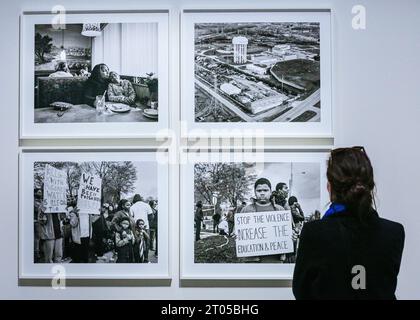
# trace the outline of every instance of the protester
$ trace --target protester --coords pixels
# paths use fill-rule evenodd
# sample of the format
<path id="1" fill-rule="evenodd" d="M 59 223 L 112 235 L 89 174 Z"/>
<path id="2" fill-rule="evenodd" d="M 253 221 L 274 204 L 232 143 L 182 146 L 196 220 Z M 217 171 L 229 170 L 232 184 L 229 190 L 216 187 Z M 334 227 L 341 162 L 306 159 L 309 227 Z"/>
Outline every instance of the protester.
<path id="1" fill-rule="evenodd" d="M 234 212 L 233 210 L 229 210 L 227 215 L 226 218 L 226 219 L 228 223 L 229 231 L 228 229 L 228 234 L 231 235 L 233 233 L 234 229 L 234 225 L 235 219 Z"/>
<path id="2" fill-rule="evenodd" d="M 41 261 L 40 239 L 40 235 L 39 231 L 40 227 L 38 220 L 38 216 L 39 212 L 43 210 L 43 193 L 42 189 L 38 188 L 37 187 L 34 191 L 34 261 L 35 263 Z"/>
<path id="3" fill-rule="evenodd" d="M 109 74 L 110 82 L 108 86 L 108 101 L 122 103 L 129 105 L 133 105 L 135 101 L 136 95 L 134 88 L 130 81 L 121 79 L 118 73 L 111 71 Z"/>
<path id="4" fill-rule="evenodd" d="M 131 263 L 135 262 L 134 257 L 134 251 L 135 237 L 132 229 L 131 228 L 131 219 L 126 216 L 120 219 L 118 224 L 120 229 L 115 234 L 115 242 L 117 254 L 117 259 L 116 263 Z"/>
<path id="5" fill-rule="evenodd" d="M 291 212 L 293 220 L 295 225 L 299 225 L 306 220 L 305 219 L 304 213 L 296 197 L 295 196 L 291 196 L 288 200 L 288 202 Z"/>
<path id="6" fill-rule="evenodd" d="M 148 218 L 150 234 L 150 238 L 149 240 L 150 246 L 149 250 L 154 250 L 156 255 L 157 249 L 157 236 L 158 218 L 158 214 L 156 201 L 152 200 L 150 202 L 149 200 L 149 205 L 151 208 L 153 212 L 149 214 L 148 213 Z M 154 243 L 156 239 L 156 244 L 154 244 Z"/>
<path id="7" fill-rule="evenodd" d="M 236 212 L 236 213 L 240 213 L 242 210 L 247 204 L 245 201 L 242 201 L 240 206 L 237 207 Z"/>
<path id="8" fill-rule="evenodd" d="M 66 61 L 59 61 L 56 66 L 55 71 L 55 72 L 50 74 L 49 77 L 53 78 L 64 77 L 73 77 L 73 75 L 71 74 Z"/>
<path id="9" fill-rule="evenodd" d="M 201 240 L 200 239 L 201 225 L 204 218 L 202 207 L 202 202 L 200 201 L 199 200 L 196 204 L 196 209 L 194 217 L 195 225 L 195 241 Z"/>
<path id="10" fill-rule="evenodd" d="M 284 210 L 283 207 L 275 203 L 272 196 L 271 187 L 271 183 L 268 179 L 264 178 L 260 178 L 255 182 L 254 187 L 255 199 L 252 199 L 252 203 L 246 206 L 242 209 L 241 213 L 260 212 L 264 212 Z M 268 255 L 266 256 L 261 256 L 242 258 L 246 262 L 278 262 L 279 260 L 284 261 L 287 257 L 284 255 Z"/>
<path id="11" fill-rule="evenodd" d="M 143 220 L 139 218 L 136 222 L 135 234 L 136 242 L 135 240 L 134 258 L 136 263 L 142 263 L 146 262 L 144 252 L 146 249 L 146 244 L 149 240 L 149 235 L 146 231 L 145 228 L 145 224 Z"/>
<path id="12" fill-rule="evenodd" d="M 341 299 L 351 300 L 374 299 L 386 300 L 396 299 L 395 292 L 397 284 L 397 277 L 399 273 L 405 238 L 404 228 L 401 224 L 380 218 L 374 207 L 374 189 L 375 185 L 372 165 L 363 147 L 352 148 L 341 148 L 332 150 L 327 164 L 327 189 L 329 193 L 331 204 L 321 220 L 313 221 L 305 224 L 301 233 L 293 279 L 293 293 L 297 299 Z M 357 265 L 359 272 L 355 272 Z"/>
<path id="13" fill-rule="evenodd" d="M 122 219 L 127 217 L 131 223 L 131 228 L 133 231 L 135 227 L 135 223 L 130 213 L 131 202 L 126 199 L 121 199 L 119 202 L 117 210 L 111 222 L 111 230 L 117 232 L 121 231 L 120 222 Z"/>
<path id="14" fill-rule="evenodd" d="M 101 213 L 99 217 L 92 225 L 92 238 L 94 245 L 95 253 L 98 258 L 103 256 L 107 252 L 111 251 L 113 248 L 112 244 L 113 242 L 113 234 L 111 230 L 111 222 L 107 220 L 108 216 L 108 211 L 109 205 L 105 204 L 103 205 Z"/>
<path id="15" fill-rule="evenodd" d="M 221 221 L 218 226 L 220 236 L 221 235 L 228 236 L 229 234 L 229 225 L 226 216 L 225 216 L 221 218 Z"/>
<path id="16" fill-rule="evenodd" d="M 62 226 L 61 222 L 64 218 L 63 213 L 46 213 L 44 205 L 38 205 L 37 210 L 37 218 L 39 225 L 39 236 L 42 241 L 42 249 L 45 263 L 59 263 L 62 261 L 63 251 L 63 243 Z"/>
<path id="17" fill-rule="evenodd" d="M 114 205 L 110 204 L 108 207 L 108 215 L 106 219 L 108 220 L 106 221 L 112 221 L 113 218 L 115 213 Z"/>
<path id="18" fill-rule="evenodd" d="M 287 199 L 289 195 L 289 190 L 287 184 L 282 182 L 279 182 L 276 186 L 274 193 L 273 191 L 273 196 L 275 204 L 279 205 L 285 210 L 290 210 Z"/>
<path id="19" fill-rule="evenodd" d="M 136 221 L 140 219 L 144 221 L 145 225 L 145 229 L 148 234 L 150 235 L 150 230 L 148 216 L 149 214 L 153 214 L 154 212 L 148 203 L 145 203 L 140 195 L 141 194 L 135 194 L 133 198 L 133 204 L 130 209 L 130 214 L 132 218 Z M 147 240 L 146 242 L 145 255 L 145 261 L 148 262 L 149 258 L 148 259 L 149 244 Z"/>
<path id="20" fill-rule="evenodd" d="M 94 262 L 90 250 L 90 244 L 92 233 L 92 223 L 91 218 L 89 214 L 80 213 L 77 207 L 68 207 L 68 214 L 72 228 L 72 237 L 74 245 L 72 251 L 72 263 L 85 263 Z"/>
<path id="21" fill-rule="evenodd" d="M 109 80 L 109 67 L 105 64 L 101 63 L 96 65 L 93 69 L 90 76 L 86 82 L 85 91 L 84 93 L 85 103 L 93 107 L 97 96 L 103 96 L 108 88 Z"/>

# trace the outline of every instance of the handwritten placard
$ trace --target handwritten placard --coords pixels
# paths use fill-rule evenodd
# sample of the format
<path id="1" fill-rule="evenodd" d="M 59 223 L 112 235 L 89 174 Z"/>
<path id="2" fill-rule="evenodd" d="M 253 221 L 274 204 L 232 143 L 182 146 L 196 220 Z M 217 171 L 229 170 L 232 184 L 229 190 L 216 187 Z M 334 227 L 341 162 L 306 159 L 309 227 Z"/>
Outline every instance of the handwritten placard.
<path id="1" fill-rule="evenodd" d="M 290 211 L 271 211 L 267 212 L 243 213 L 235 213 L 236 252 L 237 257 L 244 257 L 259 256 L 288 253 L 294 251 L 292 236 L 292 219 Z"/>
<path id="2" fill-rule="evenodd" d="M 101 189 L 102 179 L 98 176 L 85 173 L 82 173 L 79 186 L 78 194 L 77 207 L 81 213 L 92 214 L 100 214 L 101 202 Z"/>
<path id="3" fill-rule="evenodd" d="M 48 164 L 45 166 L 44 177 L 44 185 L 43 189 L 44 193 L 44 204 L 46 213 L 59 213 L 66 212 L 67 200 L 67 176 L 65 172 L 61 170 L 59 170 Z"/>

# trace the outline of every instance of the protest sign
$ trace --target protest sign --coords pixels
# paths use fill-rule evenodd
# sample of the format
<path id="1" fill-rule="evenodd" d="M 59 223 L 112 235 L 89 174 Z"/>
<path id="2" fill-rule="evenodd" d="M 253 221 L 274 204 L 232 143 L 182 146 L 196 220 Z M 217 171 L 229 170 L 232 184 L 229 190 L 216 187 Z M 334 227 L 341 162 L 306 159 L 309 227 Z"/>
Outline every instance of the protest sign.
<path id="1" fill-rule="evenodd" d="M 79 186 L 78 194 L 77 205 L 79 212 L 89 214 L 100 214 L 101 202 L 101 189 L 102 179 L 98 176 L 86 173 L 82 173 Z"/>
<path id="2" fill-rule="evenodd" d="M 59 213 L 66 212 L 67 200 L 67 176 L 65 172 L 61 170 L 59 170 L 48 164 L 45 167 L 44 176 L 43 197 L 43 204 L 45 207 L 45 213 Z"/>
<path id="3" fill-rule="evenodd" d="M 292 219 L 290 211 L 283 210 L 283 211 L 256 212 L 252 213 L 235 213 L 236 252 L 237 257 L 244 257 L 259 256 L 288 253 L 294 251 L 292 236 Z"/>

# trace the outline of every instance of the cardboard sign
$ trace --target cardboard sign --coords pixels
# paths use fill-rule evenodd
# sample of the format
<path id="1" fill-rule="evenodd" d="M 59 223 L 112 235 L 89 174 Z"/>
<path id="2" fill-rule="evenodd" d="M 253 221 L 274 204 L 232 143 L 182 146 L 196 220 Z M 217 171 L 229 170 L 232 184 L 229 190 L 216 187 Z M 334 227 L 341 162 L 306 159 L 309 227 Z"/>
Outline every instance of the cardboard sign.
<path id="1" fill-rule="evenodd" d="M 288 253 L 294 251 L 292 236 L 292 217 L 290 211 L 283 210 L 281 211 L 257 212 L 253 213 L 235 213 L 236 250 L 237 257 L 244 257 L 259 256 Z"/>
<path id="2" fill-rule="evenodd" d="M 44 197 L 44 201 L 43 203 L 46 209 L 45 212 L 48 213 L 59 213 L 66 212 L 67 200 L 67 176 L 65 172 L 57 169 L 48 164 L 45 166 L 44 177 L 44 186 L 43 191 Z"/>
<path id="3" fill-rule="evenodd" d="M 77 207 L 81 213 L 91 214 L 95 214 L 99 215 L 101 206 L 101 189 L 102 179 L 98 176 L 85 173 L 82 173 L 78 192 Z"/>

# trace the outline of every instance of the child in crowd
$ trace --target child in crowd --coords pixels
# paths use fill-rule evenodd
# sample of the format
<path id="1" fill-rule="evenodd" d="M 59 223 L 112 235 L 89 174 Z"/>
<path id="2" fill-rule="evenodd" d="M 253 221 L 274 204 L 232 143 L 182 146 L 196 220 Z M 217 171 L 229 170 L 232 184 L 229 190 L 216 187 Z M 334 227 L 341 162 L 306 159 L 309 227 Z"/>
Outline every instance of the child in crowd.
<path id="1" fill-rule="evenodd" d="M 145 250 L 147 250 L 147 247 L 146 242 L 149 241 L 149 235 L 145 229 L 145 223 L 143 219 L 138 219 L 136 222 L 135 233 L 136 239 L 134 256 L 135 254 L 135 262 L 139 263 L 143 263 L 146 262 L 145 259 Z"/>
<path id="2" fill-rule="evenodd" d="M 116 232 L 115 236 L 115 240 L 117 255 L 118 257 L 116 263 L 134 263 L 134 251 L 135 237 L 130 227 L 130 221 L 129 217 L 123 217 L 119 222 L 119 226 L 121 227 L 120 231 Z"/>

